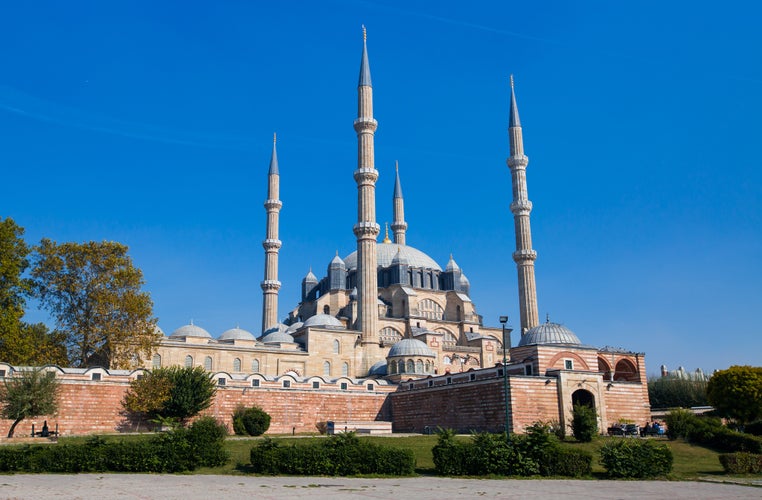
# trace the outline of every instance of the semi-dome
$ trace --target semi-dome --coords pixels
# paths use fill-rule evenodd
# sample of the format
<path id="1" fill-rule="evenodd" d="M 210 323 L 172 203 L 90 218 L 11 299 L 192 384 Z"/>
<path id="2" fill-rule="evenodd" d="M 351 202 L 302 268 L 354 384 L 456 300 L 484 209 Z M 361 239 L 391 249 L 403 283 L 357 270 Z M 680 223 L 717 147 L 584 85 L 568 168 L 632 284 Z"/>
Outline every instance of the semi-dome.
<path id="1" fill-rule="evenodd" d="M 282 323 L 277 323 L 277 324 L 269 328 L 263 332 L 263 336 L 265 336 L 271 333 L 277 332 L 286 333 L 289 328 L 289 326 Z"/>
<path id="2" fill-rule="evenodd" d="M 376 362 L 374 365 L 372 365 L 369 371 L 370 376 L 387 376 L 387 364 L 384 360 Z"/>
<path id="3" fill-rule="evenodd" d="M 400 258 L 405 260 L 409 266 L 419 268 L 429 268 L 435 270 L 441 271 L 441 267 L 431 257 L 414 247 L 392 243 L 377 243 L 377 265 L 380 267 L 389 267 L 399 252 Z M 348 271 L 357 269 L 357 253 L 356 250 L 343 259 Z"/>
<path id="4" fill-rule="evenodd" d="M 339 327 L 343 328 L 344 326 L 342 322 L 336 318 L 330 315 L 326 314 L 318 314 L 307 319 L 303 324 L 304 327 L 322 327 L 326 326 L 331 327 Z"/>
<path id="5" fill-rule="evenodd" d="M 528 330 L 526 334 L 522 335 L 518 346 L 538 344 L 565 344 L 580 345 L 581 341 L 573 332 L 563 325 L 548 321 Z"/>
<path id="6" fill-rule="evenodd" d="M 405 356 L 413 356 L 436 357 L 435 353 L 422 341 L 415 339 L 402 339 L 393 345 L 388 353 L 387 358 Z"/>
<path id="7" fill-rule="evenodd" d="M 274 331 L 270 333 L 263 336 L 260 340 L 263 343 L 294 343 L 294 339 L 291 335 L 284 332 L 278 331 Z"/>
<path id="8" fill-rule="evenodd" d="M 255 340 L 254 335 L 247 331 L 237 327 L 224 331 L 218 340 Z"/>
<path id="9" fill-rule="evenodd" d="M 287 333 L 291 334 L 295 332 L 300 328 L 303 326 L 303 322 L 298 322 L 291 324 L 288 328 L 285 333 Z"/>
<path id="10" fill-rule="evenodd" d="M 204 329 L 198 326 L 191 323 L 191 324 L 183 326 L 175 330 L 170 336 L 170 338 L 187 337 L 212 338 L 212 336 Z"/>

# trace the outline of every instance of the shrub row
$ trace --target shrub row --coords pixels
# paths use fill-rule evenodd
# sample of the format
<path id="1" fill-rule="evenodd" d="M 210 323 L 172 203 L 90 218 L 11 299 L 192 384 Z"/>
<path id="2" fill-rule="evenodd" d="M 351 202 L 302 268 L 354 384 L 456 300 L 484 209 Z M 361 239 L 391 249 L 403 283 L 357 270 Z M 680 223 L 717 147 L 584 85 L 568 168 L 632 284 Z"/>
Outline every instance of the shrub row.
<path id="1" fill-rule="evenodd" d="M 181 472 L 193 470 L 200 466 L 216 466 L 224 464 L 229 457 L 223 447 L 224 437 L 228 431 L 209 416 L 199 420 L 187 429 L 181 428 L 145 439 L 125 441 L 107 441 L 99 437 L 93 437 L 80 444 L 33 445 L 0 447 L 0 472 L 45 472 L 68 473 L 113 471 L 118 472 Z"/>
<path id="2" fill-rule="evenodd" d="M 590 475 L 592 468 L 592 456 L 589 452 L 561 447 L 556 437 L 550 433 L 547 426 L 536 424 L 528 428 L 525 436 L 486 433 L 474 434 L 470 442 L 456 441 L 452 431 L 446 430 L 440 431 L 438 442 L 432 450 L 436 470 L 438 474 L 447 476 L 462 475 L 481 476 L 485 475 L 522 476 L 538 475 L 547 476 L 565 476 L 578 477 Z"/>
<path id="3" fill-rule="evenodd" d="M 314 444 L 282 446 L 268 437 L 250 450 L 252 472 L 267 474 L 347 476 L 373 474 L 403 476 L 413 474 L 415 467 L 415 459 L 413 451 L 377 445 L 360 440 L 352 433 L 346 433 L 333 436 Z"/>
<path id="4" fill-rule="evenodd" d="M 734 431 L 724 426 L 719 418 L 713 417 L 699 417 L 686 410 L 678 410 L 670 412 L 666 417 L 667 434 L 670 439 L 683 438 L 691 443 L 707 446 L 720 451 L 731 452 L 739 452 L 762 453 L 762 438 L 750 434 L 746 434 Z"/>
<path id="5" fill-rule="evenodd" d="M 721 464 L 726 473 L 737 474 L 758 474 L 762 473 L 762 454 L 755 454 L 740 452 L 739 453 L 725 454 L 720 454 L 719 459 Z"/>
<path id="6" fill-rule="evenodd" d="M 669 447 L 663 443 L 657 443 L 651 440 L 629 439 L 616 439 L 605 444 L 600 450 L 600 463 L 606 470 L 608 476 L 614 478 L 647 478 L 663 476 L 671 472 L 673 463 L 673 455 Z"/>

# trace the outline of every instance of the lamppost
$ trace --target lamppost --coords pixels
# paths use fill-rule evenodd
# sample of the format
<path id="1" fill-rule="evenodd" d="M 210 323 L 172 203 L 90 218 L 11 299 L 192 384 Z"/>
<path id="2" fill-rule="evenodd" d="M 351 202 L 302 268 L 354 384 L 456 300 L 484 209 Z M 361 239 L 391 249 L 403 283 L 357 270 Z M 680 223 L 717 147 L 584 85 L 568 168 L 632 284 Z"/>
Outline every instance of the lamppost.
<path id="1" fill-rule="evenodd" d="M 503 372 L 505 411 L 505 431 L 506 437 L 509 433 L 509 402 L 508 389 L 507 366 L 507 352 L 510 347 L 510 342 L 507 338 L 506 333 L 510 333 L 511 329 L 506 329 L 506 324 L 508 320 L 508 316 L 500 316 L 499 320 L 502 325 L 503 360 Z"/>

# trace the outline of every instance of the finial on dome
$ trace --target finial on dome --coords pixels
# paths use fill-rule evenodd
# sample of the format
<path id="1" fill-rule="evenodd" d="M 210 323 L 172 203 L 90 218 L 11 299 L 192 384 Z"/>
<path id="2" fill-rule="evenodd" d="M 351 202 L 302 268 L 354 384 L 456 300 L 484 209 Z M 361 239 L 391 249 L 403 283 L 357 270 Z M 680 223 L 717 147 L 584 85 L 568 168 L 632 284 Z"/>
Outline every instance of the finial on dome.
<path id="1" fill-rule="evenodd" d="M 362 26 L 363 36 L 363 41 L 366 42 L 367 38 L 367 33 L 366 28 L 363 24 Z"/>
<path id="2" fill-rule="evenodd" d="M 339 256 L 339 252 L 337 248 L 336 251 L 336 256 Z"/>
<path id="3" fill-rule="evenodd" d="M 546 323 L 550 323 L 549 314 L 550 313 L 546 313 Z"/>
<path id="4" fill-rule="evenodd" d="M 510 84 L 511 88 L 514 88 L 514 78 L 512 73 L 510 76 Z"/>
<path id="5" fill-rule="evenodd" d="M 385 222 L 385 235 L 383 241 L 383 243 L 390 244 L 388 243 L 392 243 L 392 242 L 389 237 L 389 227 L 388 222 Z"/>

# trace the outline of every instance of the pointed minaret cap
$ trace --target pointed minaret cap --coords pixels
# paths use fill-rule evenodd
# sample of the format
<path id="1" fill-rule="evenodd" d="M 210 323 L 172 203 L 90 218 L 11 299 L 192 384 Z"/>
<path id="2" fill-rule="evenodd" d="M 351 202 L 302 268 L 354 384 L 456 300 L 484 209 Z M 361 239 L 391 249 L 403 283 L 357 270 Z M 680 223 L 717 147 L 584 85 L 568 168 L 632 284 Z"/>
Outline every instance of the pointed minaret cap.
<path id="1" fill-rule="evenodd" d="M 317 283 L 317 278 L 313 273 L 311 267 L 310 267 L 308 273 L 303 280 L 303 281 L 308 282 L 313 282 Z"/>
<path id="2" fill-rule="evenodd" d="M 395 168 L 396 172 L 395 185 L 394 189 L 393 198 L 403 198 L 401 184 L 399 173 L 398 161 L 395 161 Z"/>
<path id="3" fill-rule="evenodd" d="M 514 82 L 513 75 L 511 75 L 510 78 L 511 94 L 510 101 L 509 124 L 509 128 L 517 127 L 521 127 L 516 101 L 515 93 L 514 88 Z"/>
<path id="4" fill-rule="evenodd" d="M 276 147 L 276 135 L 274 132 L 273 137 L 273 146 L 271 160 L 269 168 L 269 175 L 279 175 L 278 161 Z"/>
<path id="5" fill-rule="evenodd" d="M 363 32 L 363 48 L 358 86 L 365 86 L 372 87 L 370 69 L 368 60 L 366 38 L 367 40 L 367 35 L 365 26 L 363 24 L 362 28 Z"/>

